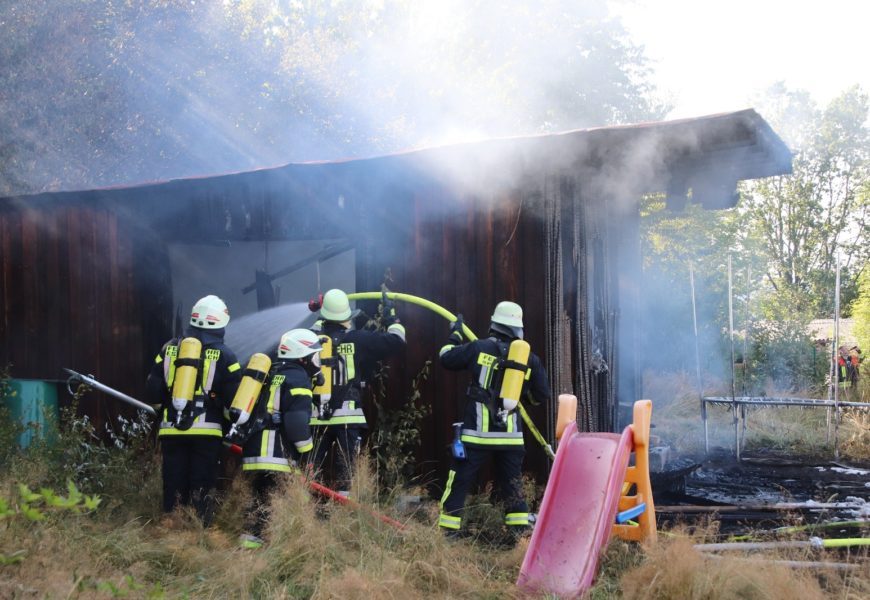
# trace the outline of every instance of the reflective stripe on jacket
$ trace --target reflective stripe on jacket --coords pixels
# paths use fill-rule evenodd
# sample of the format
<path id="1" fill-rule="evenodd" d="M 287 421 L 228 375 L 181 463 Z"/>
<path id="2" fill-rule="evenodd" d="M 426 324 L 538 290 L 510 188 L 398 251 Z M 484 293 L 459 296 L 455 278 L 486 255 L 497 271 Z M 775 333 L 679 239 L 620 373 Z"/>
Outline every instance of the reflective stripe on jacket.
<path id="1" fill-rule="evenodd" d="M 467 370 L 471 372 L 472 378 L 467 401 L 463 413 L 463 426 L 460 439 L 465 443 L 493 449 L 520 446 L 524 444 L 521 420 L 515 410 L 507 413 L 503 421 L 499 421 L 498 416 L 488 404 L 495 404 L 492 400 L 497 395 L 501 384 L 503 371 L 499 369 L 500 360 L 507 356 L 508 341 L 491 337 L 458 345 L 452 338 L 441 349 L 439 356 L 442 366 L 450 370 Z M 522 394 L 529 392 L 540 402 L 550 401 L 550 391 L 545 372 L 539 358 L 530 353 Z"/>
<path id="2" fill-rule="evenodd" d="M 274 374 L 271 378 L 271 382 L 268 391 L 266 406 L 263 408 L 255 407 L 255 411 L 259 408 L 264 414 L 266 421 L 266 427 L 260 431 L 251 436 L 243 447 L 242 471 L 265 470 L 284 472 L 290 472 L 290 464 L 285 455 L 280 433 L 272 424 L 272 414 L 281 412 L 281 386 L 285 379 L 284 375 Z M 258 402 L 262 402 L 264 397 L 262 393 Z"/>
<path id="3" fill-rule="evenodd" d="M 311 411 L 310 425 L 317 426 L 350 425 L 367 427 L 366 417 L 362 408 L 360 391 L 365 371 L 373 369 L 375 363 L 399 352 L 405 347 L 405 328 L 397 323 L 388 326 L 386 333 L 366 330 L 348 330 L 336 323 L 324 322 L 320 333 L 332 337 L 334 353 L 340 358 L 333 370 L 333 396 L 337 386 L 346 386 L 347 390 L 340 407 L 336 407 L 329 419 L 320 419 L 318 409 L 320 402 L 320 396 L 314 396 Z"/>
<path id="4" fill-rule="evenodd" d="M 175 361 L 177 357 L 180 340 L 174 339 L 167 343 L 155 359 L 148 383 L 153 399 L 159 401 L 162 406 L 162 416 L 158 436 L 207 436 L 222 437 L 224 418 L 223 414 L 224 404 L 230 402 L 241 377 L 241 368 L 234 355 L 217 337 L 211 337 L 207 334 L 203 334 L 202 365 L 197 377 L 197 388 L 192 402 L 201 404 L 201 413 L 197 415 L 189 429 L 181 430 L 176 428 L 175 421 L 177 413 L 171 404 L 171 393 L 176 371 Z"/>
<path id="5" fill-rule="evenodd" d="M 243 455 L 243 470 L 259 470 L 290 471 L 290 463 L 287 457 L 289 453 L 294 459 L 313 450 L 313 442 L 308 422 L 312 393 L 312 382 L 302 366 L 290 361 L 274 363 L 267 393 L 262 393 L 254 412 L 265 418 L 266 428 L 252 436 L 244 446 Z M 271 415 L 281 415 L 275 420 Z M 260 405 L 265 399 L 265 406 Z M 277 422 L 281 425 L 272 425 Z"/>

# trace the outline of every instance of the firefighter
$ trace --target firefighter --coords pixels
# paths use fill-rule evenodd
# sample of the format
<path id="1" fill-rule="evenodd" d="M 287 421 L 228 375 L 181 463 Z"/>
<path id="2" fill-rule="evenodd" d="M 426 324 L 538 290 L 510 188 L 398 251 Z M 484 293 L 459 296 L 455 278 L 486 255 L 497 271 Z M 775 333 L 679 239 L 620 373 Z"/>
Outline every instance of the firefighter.
<path id="1" fill-rule="evenodd" d="M 352 312 L 347 295 L 339 289 L 332 289 L 324 294 L 320 308 L 320 319 L 314 329 L 319 332 L 325 347 L 322 356 L 325 385 L 315 388 L 310 422 L 315 432 L 314 470 L 321 473 L 331 448 L 335 446 L 336 479 L 339 493 L 348 496 L 356 458 L 367 423 L 361 404 L 362 372 L 364 366 L 397 354 L 405 347 L 405 330 L 396 315 L 394 303 L 386 299 L 383 308 L 383 322 L 387 332 L 351 329 Z"/>
<path id="2" fill-rule="evenodd" d="M 149 397 L 162 416 L 158 434 L 162 451 L 163 511 L 169 513 L 178 505 L 192 505 L 205 525 L 209 524 L 213 515 L 214 495 L 219 470 L 224 424 L 224 412 L 229 406 L 241 378 L 240 366 L 235 355 L 223 342 L 225 329 L 231 317 L 224 302 L 216 296 L 208 295 L 197 301 L 192 309 L 189 324 L 183 339 L 174 338 L 166 343 L 156 358 L 145 384 Z"/>
<path id="3" fill-rule="evenodd" d="M 320 357 L 321 343 L 318 335 L 308 329 L 294 329 L 282 335 L 277 352 L 277 360 L 272 364 L 269 377 L 261 392 L 250 421 L 251 425 L 243 434 L 246 439 L 243 448 L 242 471 L 248 473 L 251 481 L 253 499 L 246 521 L 246 531 L 240 541 L 243 548 L 259 548 L 263 543 L 262 536 L 267 517 L 267 499 L 281 479 L 281 474 L 290 472 L 292 467 L 303 461 L 313 448 L 313 443 L 309 423 L 314 382 L 320 373 Z"/>
<path id="4" fill-rule="evenodd" d="M 848 394 L 852 384 L 852 380 L 850 376 L 851 364 L 850 358 L 846 346 L 841 346 L 838 350 L 838 355 L 836 360 L 837 378 L 838 385 L 844 397 Z"/>
<path id="5" fill-rule="evenodd" d="M 852 399 L 855 401 L 859 401 L 861 392 L 859 389 L 861 354 L 860 348 L 856 345 L 849 349 L 848 357 L 847 374 L 850 381 L 852 392 Z"/>
<path id="6" fill-rule="evenodd" d="M 461 314 L 451 325 L 451 332 L 447 342 L 440 350 L 440 363 L 449 370 L 469 370 L 472 374 L 472 381 L 468 387 L 459 439 L 465 452 L 454 451 L 454 459 L 441 500 L 440 526 L 448 537 L 459 537 L 465 499 L 481 467 L 490 456 L 494 459 L 496 492 L 506 509 L 504 521 L 513 540 L 518 539 L 530 526 L 528 507 L 522 490 L 521 469 L 525 451 L 521 419 L 517 412 L 519 396 L 530 392 L 536 401 L 547 402 L 551 395 L 546 373 L 539 358 L 528 350 L 528 346 L 523 340 L 522 308 L 514 302 L 504 301 L 497 305 L 492 315 L 488 338 L 463 343 Z M 514 350 L 524 345 L 528 354 L 524 361 L 515 359 Z M 517 388 L 509 394 L 505 393 L 505 382 L 510 378 Z"/>

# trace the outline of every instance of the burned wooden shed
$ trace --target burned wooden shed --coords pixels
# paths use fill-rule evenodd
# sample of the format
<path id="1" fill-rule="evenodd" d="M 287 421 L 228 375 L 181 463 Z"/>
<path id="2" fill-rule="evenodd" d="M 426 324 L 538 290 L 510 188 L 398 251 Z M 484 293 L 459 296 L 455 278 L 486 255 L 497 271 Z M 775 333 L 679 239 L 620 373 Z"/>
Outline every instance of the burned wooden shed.
<path id="1" fill-rule="evenodd" d="M 519 302 L 525 309 L 526 337 L 547 366 L 554 393 L 571 392 L 580 398 L 579 424 L 585 430 L 612 430 L 620 425 L 619 406 L 628 406 L 639 396 L 639 360 L 634 351 L 639 324 L 639 201 L 644 193 L 662 192 L 676 209 L 688 198 L 714 210 L 734 205 L 737 181 L 789 172 L 792 163 L 788 149 L 753 109 L 699 118 L 471 143 L 343 162 L 292 164 L 269 169 L 116 188 L 40 194 L 0 200 L 0 316 L 0 348 L 15 377 L 56 379 L 64 366 L 91 373 L 103 382 L 134 396 L 140 395 L 147 366 L 174 326 L 173 280 L 204 272 L 213 279 L 215 293 L 249 287 L 257 269 L 267 282 L 278 281 L 258 265 L 252 265 L 246 278 L 235 278 L 207 248 L 223 248 L 224 254 L 241 244 L 261 244 L 273 272 L 336 245 L 351 250 L 356 290 L 377 291 L 388 273 L 390 289 L 423 297 L 461 314 L 478 334 L 484 333 L 494 304 L 505 298 Z M 417 307 L 399 307 L 408 333 L 408 353 L 391 365 L 388 402 L 395 408 L 408 398 L 411 379 L 436 355 L 448 332 L 446 321 Z M 444 458 L 466 381 L 435 366 L 420 390 L 433 412 L 422 433 L 421 471 L 430 472 Z M 82 407 L 98 421 L 119 408 L 112 401 L 91 394 Z M 552 437 L 554 407 L 534 406 L 529 411 L 547 437 Z M 170 248 L 180 242 L 197 249 L 172 267 Z M 317 288 L 291 291 L 301 298 L 315 295 Z M 280 253 L 281 242 L 297 243 L 287 255 Z"/>

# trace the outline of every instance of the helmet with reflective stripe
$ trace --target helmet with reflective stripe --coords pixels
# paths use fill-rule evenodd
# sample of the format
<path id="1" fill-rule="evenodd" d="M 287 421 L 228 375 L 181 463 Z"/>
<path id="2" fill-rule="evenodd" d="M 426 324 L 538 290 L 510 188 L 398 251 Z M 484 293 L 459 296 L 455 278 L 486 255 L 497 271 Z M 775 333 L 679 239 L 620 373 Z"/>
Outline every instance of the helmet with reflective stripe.
<path id="1" fill-rule="evenodd" d="M 519 339 L 523 339 L 523 332 L 522 309 L 518 304 L 508 301 L 502 301 L 496 306 L 491 319 L 491 329 Z"/>
<path id="2" fill-rule="evenodd" d="M 299 359 L 319 352 L 322 348 L 319 336 L 313 332 L 307 329 L 293 329 L 283 334 L 281 338 L 278 350 L 278 357 L 288 359 Z"/>
<path id="3" fill-rule="evenodd" d="M 338 289 L 331 289 L 324 294 L 320 314 L 322 318 L 328 321 L 342 322 L 350 319 L 352 313 L 347 295 L 342 291 Z"/>
<path id="4" fill-rule="evenodd" d="M 209 295 L 200 299 L 195 303 L 191 312 L 190 325 L 204 329 L 220 329 L 226 327 L 230 320 L 230 315 L 226 304 L 218 297 L 214 295 Z"/>

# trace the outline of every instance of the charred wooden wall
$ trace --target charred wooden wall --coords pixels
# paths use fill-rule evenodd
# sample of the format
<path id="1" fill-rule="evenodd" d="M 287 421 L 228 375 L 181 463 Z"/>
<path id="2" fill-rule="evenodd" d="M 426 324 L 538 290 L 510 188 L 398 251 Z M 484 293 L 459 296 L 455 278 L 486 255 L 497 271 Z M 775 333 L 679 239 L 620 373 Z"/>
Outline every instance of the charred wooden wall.
<path id="1" fill-rule="evenodd" d="M 113 208 L 99 203 L 63 202 L 59 203 L 8 204 L 0 212 L 0 237 L 2 278 L 0 282 L 0 354 L 3 365 L 10 365 L 13 378 L 65 379 L 64 367 L 95 375 L 106 384 L 137 394 L 141 392 L 143 371 L 149 360 L 145 353 L 154 332 L 163 328 L 160 319 L 167 317 L 159 303 L 164 295 L 159 282 L 169 274 L 159 264 L 159 242 Z M 100 428 L 109 414 L 117 414 L 117 407 L 90 394 L 82 398 L 80 407 Z"/>
<path id="2" fill-rule="evenodd" d="M 73 194 L 2 211 L 3 283 L 3 351 L 18 377 L 58 378 L 63 365 L 93 374 L 102 381 L 135 396 L 141 394 L 144 375 L 153 355 L 173 332 L 168 243 L 181 239 L 219 242 L 229 240 L 348 238 L 356 246 L 358 291 L 377 291 L 385 280 L 390 289 L 420 296 L 461 314 L 477 335 L 485 335 L 495 303 L 508 298 L 523 305 L 527 339 L 548 368 L 554 395 L 553 404 L 529 407 L 530 414 L 546 436 L 552 437 L 555 395 L 566 392 L 578 394 L 582 403 L 579 423 L 587 430 L 613 429 L 613 371 L 600 366 L 612 365 L 617 291 L 611 243 L 613 216 L 606 204 L 588 196 L 576 175 L 545 171 L 489 193 L 470 193 L 421 174 L 398 158 L 392 161 L 297 166 L 276 172 L 252 173 L 195 181 L 187 180 L 151 187 Z M 388 406 L 398 409 L 411 395 L 411 381 L 430 360 L 431 372 L 420 391 L 433 412 L 422 432 L 419 473 L 428 480 L 447 471 L 451 424 L 458 419 L 469 376 L 448 372 L 438 365 L 437 355 L 448 334 L 448 323 L 434 313 L 412 305 L 402 305 L 399 313 L 407 328 L 408 352 L 390 363 Z M 115 402 L 90 393 L 83 408 L 101 425 L 108 411 L 120 410 Z M 547 458 L 531 437 L 527 465 L 545 475 Z"/>

